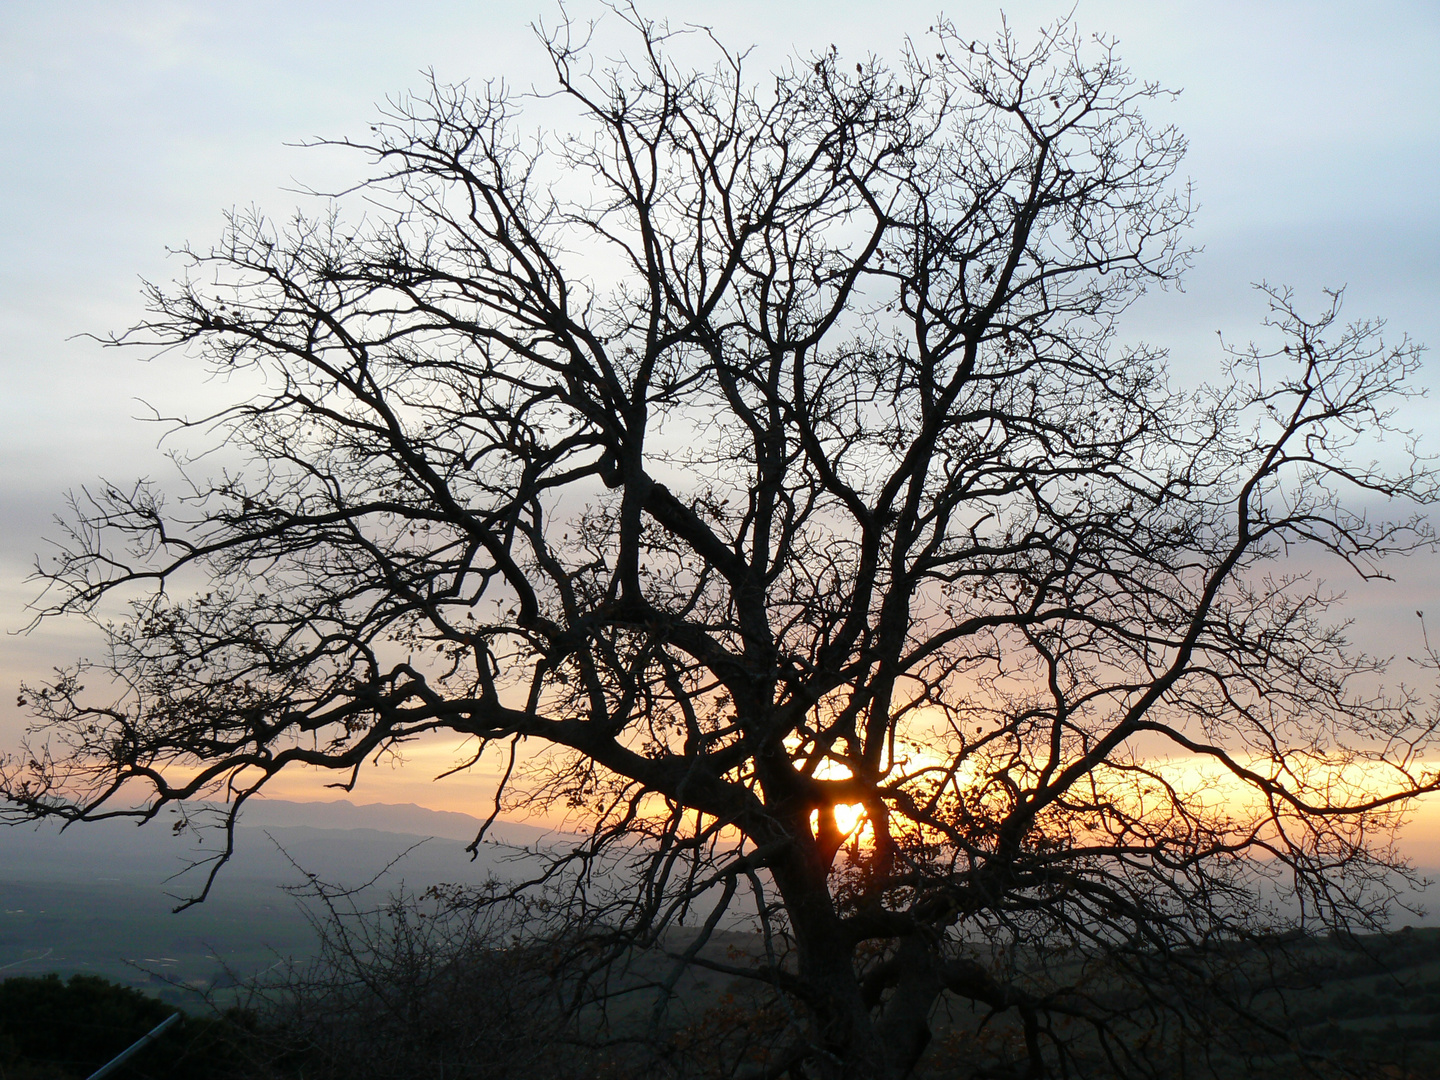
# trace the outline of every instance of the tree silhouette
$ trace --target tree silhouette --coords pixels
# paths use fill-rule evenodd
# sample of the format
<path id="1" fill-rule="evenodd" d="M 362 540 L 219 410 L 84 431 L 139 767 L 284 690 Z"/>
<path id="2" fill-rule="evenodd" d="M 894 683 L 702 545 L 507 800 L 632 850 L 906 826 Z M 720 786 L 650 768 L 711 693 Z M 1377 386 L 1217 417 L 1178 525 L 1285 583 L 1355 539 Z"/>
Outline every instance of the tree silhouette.
<path id="1" fill-rule="evenodd" d="M 922 1058 L 942 995 L 1015 1018 L 1023 1068 L 1161 1069 L 1138 1013 L 1184 1017 L 1203 946 L 1289 925 L 1372 926 L 1392 893 L 1390 833 L 1406 798 L 1438 786 L 1421 766 L 1437 723 L 1410 695 L 1377 691 L 1382 664 L 1350 646 L 1318 569 L 1327 559 L 1374 578 L 1384 556 L 1431 542 L 1422 519 L 1380 520 L 1373 507 L 1433 498 L 1434 479 L 1412 450 L 1391 470 L 1366 458 L 1419 359 L 1416 345 L 1382 343 L 1379 324 L 1302 316 L 1285 290 L 1269 289 L 1275 347 L 1229 349 L 1220 381 L 1193 393 L 1171 387 L 1160 351 L 1119 342 L 1116 318 L 1145 288 L 1175 281 L 1187 261 L 1188 192 L 1174 181 L 1184 139 L 1141 115 L 1162 90 L 1131 78 L 1106 45 L 1057 26 L 1034 45 L 971 42 L 943 22 L 892 67 L 824 52 L 755 82 L 740 54 L 625 11 L 631 57 L 598 66 L 578 24 L 543 35 L 575 132 L 530 137 L 509 90 L 439 86 L 393 105 L 357 149 L 372 173 L 327 214 L 280 225 L 244 212 L 175 286 L 149 288 L 150 317 L 114 343 L 183 349 L 251 395 L 181 430 L 216 434 L 230 467 L 193 456 L 173 502 L 149 482 L 82 492 L 44 614 L 89 614 L 107 634 L 109 656 L 25 692 L 46 741 L 8 765 L 3 783 L 13 816 L 96 819 L 224 793 L 233 810 L 288 766 L 332 768 L 348 786 L 374 755 L 437 731 L 508 756 L 494 810 L 560 808 L 591 825 L 585 846 L 557 854 L 584 897 L 611 855 L 604 924 L 619 940 L 653 942 L 676 919 L 699 919 L 701 934 L 677 959 L 771 982 L 787 1005 L 791 1032 L 759 1067 L 764 1076 L 906 1076 Z M 709 957 L 698 943 L 744 909 L 758 917 L 767 948 L 755 961 Z M 697 46 L 713 49 L 710 68 L 674 59 Z"/>

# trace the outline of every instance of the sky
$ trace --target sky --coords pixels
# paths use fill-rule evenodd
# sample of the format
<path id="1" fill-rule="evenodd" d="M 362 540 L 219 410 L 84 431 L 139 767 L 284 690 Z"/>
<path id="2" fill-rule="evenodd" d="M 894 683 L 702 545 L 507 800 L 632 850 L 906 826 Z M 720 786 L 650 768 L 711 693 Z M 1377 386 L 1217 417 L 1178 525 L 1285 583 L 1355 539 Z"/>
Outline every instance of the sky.
<path id="1" fill-rule="evenodd" d="M 21 635 L 37 586 L 24 580 L 71 488 L 105 477 L 165 476 L 157 426 L 136 420 L 148 406 L 192 413 L 225 394 L 184 361 L 102 349 L 84 335 L 122 329 L 141 317 L 140 279 L 166 281 L 180 270 L 166 249 L 218 238 L 223 209 L 255 205 L 280 218 L 305 201 L 300 189 L 334 188 L 360 176 L 361 162 L 295 145 L 310 138 L 364 132 L 382 99 L 419 86 L 428 68 L 443 82 L 503 78 L 513 86 L 549 85 L 530 23 L 557 21 L 558 5 L 515 2 L 164 2 L 8 0 L 0 29 L 0 536 L 0 753 L 17 747 L 25 719 L 13 705 L 17 684 L 85 652 L 89 640 L 79 625 L 47 624 Z M 1004 6 L 1009 23 L 1023 40 L 1071 10 L 1082 31 L 1112 35 L 1134 73 L 1183 92 L 1149 111 L 1154 120 L 1175 123 L 1191 140 L 1184 166 L 1199 205 L 1192 241 L 1203 248 L 1181 291 L 1149 295 L 1129 314 L 1123 336 L 1168 348 L 1179 379 L 1214 377 L 1220 356 L 1216 332 L 1240 343 L 1257 334 L 1265 306 L 1250 285 L 1261 280 L 1292 285 L 1304 307 L 1319 308 L 1322 288 L 1347 287 L 1346 314 L 1387 317 L 1393 330 L 1440 347 L 1440 201 L 1435 200 L 1440 145 L 1440 4 L 1416 3 L 1033 0 Z M 834 44 L 844 57 L 896 56 L 905 34 L 922 37 L 940 8 L 910 0 L 718 0 L 702 5 L 670 1 L 644 4 L 644 13 L 678 23 L 703 18 L 728 45 L 753 48 L 750 70 L 758 73 Z M 1353 589 L 1356 636 L 1375 652 L 1403 656 L 1417 647 L 1414 610 L 1430 606 L 1440 627 L 1440 560 L 1425 556 L 1396 567 L 1397 584 Z M 454 753 L 444 746 L 417 750 L 402 768 L 389 761 L 368 772 L 354 798 L 483 813 L 490 780 L 485 771 L 433 784 Z M 1440 451 L 1440 362 L 1421 377 L 1433 396 L 1405 416 Z M 996 3 L 964 3 L 943 9 L 965 35 L 990 36 L 1000 23 Z M 1415 851 L 1440 865 L 1440 810 L 1427 806 L 1409 835 Z M 311 783 L 277 785 L 277 796 L 328 797 Z M 584 20 L 602 9 L 576 0 L 569 11 Z"/>

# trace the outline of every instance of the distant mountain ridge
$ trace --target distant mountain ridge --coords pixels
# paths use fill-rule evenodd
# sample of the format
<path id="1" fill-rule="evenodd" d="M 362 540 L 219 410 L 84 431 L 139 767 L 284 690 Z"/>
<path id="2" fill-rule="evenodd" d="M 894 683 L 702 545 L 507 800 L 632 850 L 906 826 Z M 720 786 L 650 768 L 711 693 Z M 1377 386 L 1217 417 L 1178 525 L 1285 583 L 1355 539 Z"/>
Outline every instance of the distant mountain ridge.
<path id="1" fill-rule="evenodd" d="M 411 803 L 403 804 L 374 803 L 356 804 L 347 799 L 319 802 L 303 802 L 266 798 L 256 798 L 247 802 L 241 811 L 240 824 L 245 827 L 268 828 L 303 826 L 312 828 L 346 830 L 365 829 L 418 837 L 433 837 L 470 842 L 476 839 L 484 819 L 454 811 L 438 811 Z M 568 840 L 567 834 L 540 826 L 497 819 L 486 837 L 501 843 L 522 845 Z"/>
<path id="2" fill-rule="evenodd" d="M 511 877 L 524 848 L 569 847 L 579 838 L 540 826 L 497 821 L 474 858 L 463 849 L 477 837 L 483 820 L 462 813 L 431 810 L 414 804 L 355 804 L 347 799 L 316 803 L 259 798 L 242 806 L 233 857 L 218 879 L 222 890 L 242 881 L 276 885 L 295 881 L 300 871 L 313 871 L 333 882 L 361 884 L 388 867 L 387 878 L 422 886 L 440 882 L 479 882 L 490 876 Z M 180 814 L 166 814 L 140 827 L 133 818 L 74 824 L 62 832 L 56 822 L 0 828 L 0 883 L 129 881 L 183 892 L 198 876 L 192 868 L 223 849 L 223 836 L 216 828 L 220 806 L 190 806 L 190 827 L 182 827 Z"/>

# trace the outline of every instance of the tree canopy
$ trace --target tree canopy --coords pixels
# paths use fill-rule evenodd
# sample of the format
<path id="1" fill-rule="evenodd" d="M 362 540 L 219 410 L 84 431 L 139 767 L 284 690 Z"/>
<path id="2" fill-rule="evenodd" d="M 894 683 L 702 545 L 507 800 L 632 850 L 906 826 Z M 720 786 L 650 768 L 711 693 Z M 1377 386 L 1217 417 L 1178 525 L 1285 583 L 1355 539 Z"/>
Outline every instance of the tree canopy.
<path id="1" fill-rule="evenodd" d="M 1432 532 L 1405 507 L 1434 499 L 1434 476 L 1406 439 L 1371 458 L 1420 359 L 1417 345 L 1382 341 L 1380 322 L 1342 323 L 1337 295 L 1315 316 L 1272 287 L 1268 345 L 1231 349 L 1209 386 L 1176 389 L 1160 349 L 1124 343 L 1116 320 L 1141 292 L 1177 281 L 1189 258 L 1182 135 L 1144 117 L 1161 87 L 1132 78 L 1105 42 L 1058 25 L 1036 43 L 971 41 L 942 21 L 891 64 L 821 52 L 754 80 L 741 53 L 619 10 L 632 36 L 628 59 L 598 62 L 576 23 L 543 36 L 574 130 L 529 134 L 522 95 L 498 85 L 442 86 L 393 102 L 365 139 L 340 141 L 369 161 L 369 176 L 316 217 L 233 213 L 217 247 L 185 251 L 186 277 L 148 290 L 149 317 L 114 343 L 176 349 L 255 392 L 215 415 L 176 423 L 225 455 L 182 460 L 183 486 L 102 484 L 78 495 L 63 556 L 45 569 L 47 614 L 91 616 L 107 637 L 108 656 L 25 692 L 43 737 L 2 774 L 12 815 L 94 819 L 223 794 L 234 811 L 284 768 L 321 766 L 351 785 L 376 753 L 439 732 L 505 756 L 494 812 L 559 808 L 589 823 L 587 844 L 555 856 L 578 884 L 606 851 L 631 866 L 599 919 L 614 934 L 651 942 L 676 919 L 699 919 L 701 936 L 677 958 L 772 983 L 789 1011 L 759 1075 L 901 1077 L 916 1069 L 944 994 L 1016 1018 L 1018 1069 L 1165 1069 L 1139 1015 L 1182 1017 L 1204 947 L 1289 925 L 1375 925 L 1401 868 L 1387 840 L 1408 797 L 1433 789 L 1434 709 L 1375 680 L 1385 666 L 1348 642 L 1323 565 L 1378 577 L 1385 556 L 1430 544 Z M 704 935 L 751 911 L 768 945 L 755 963 L 702 957 Z M 710 67 L 680 61 L 703 45 Z"/>

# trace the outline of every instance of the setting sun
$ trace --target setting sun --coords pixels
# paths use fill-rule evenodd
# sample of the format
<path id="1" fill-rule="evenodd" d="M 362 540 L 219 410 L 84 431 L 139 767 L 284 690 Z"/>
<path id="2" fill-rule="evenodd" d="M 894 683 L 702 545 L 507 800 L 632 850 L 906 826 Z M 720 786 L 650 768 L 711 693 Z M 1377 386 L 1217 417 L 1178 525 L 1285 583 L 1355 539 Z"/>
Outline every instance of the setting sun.
<path id="1" fill-rule="evenodd" d="M 863 806 L 859 804 L 838 804 L 833 809 L 834 816 L 838 829 L 847 836 L 852 835 L 865 820 L 865 811 Z"/>
<path id="2" fill-rule="evenodd" d="M 840 803 L 833 806 L 831 810 L 836 827 L 846 840 L 852 840 L 865 844 L 873 843 L 873 830 L 869 823 L 863 804 Z M 820 821 L 819 817 L 820 811 L 811 812 L 811 833 L 818 833 Z"/>

